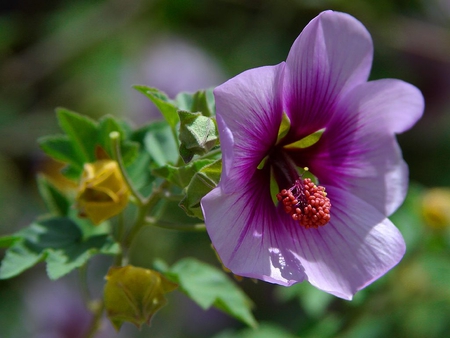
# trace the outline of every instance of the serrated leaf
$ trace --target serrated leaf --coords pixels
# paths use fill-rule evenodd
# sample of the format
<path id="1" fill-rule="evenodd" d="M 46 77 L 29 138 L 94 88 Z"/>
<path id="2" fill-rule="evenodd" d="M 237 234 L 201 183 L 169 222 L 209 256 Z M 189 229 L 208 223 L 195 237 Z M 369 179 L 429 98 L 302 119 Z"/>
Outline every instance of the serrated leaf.
<path id="1" fill-rule="evenodd" d="M 180 187 L 180 188 L 184 188 L 188 186 L 190 182 L 194 175 L 204 167 L 214 162 L 214 160 L 208 159 L 199 159 L 201 160 L 194 161 L 184 166 L 176 167 L 169 165 L 164 166 L 153 170 L 154 175 L 158 176 L 165 179 L 170 182 Z"/>
<path id="2" fill-rule="evenodd" d="M 64 194 L 57 189 L 51 182 L 46 179 L 44 175 L 38 175 L 37 180 L 39 190 L 40 194 L 44 201 L 47 207 L 52 214 L 56 216 L 67 216 L 70 208 L 71 204 Z"/>
<path id="3" fill-rule="evenodd" d="M 172 128 L 176 128 L 175 127 L 179 121 L 178 115 L 177 113 L 178 107 L 168 98 L 166 94 L 155 88 L 144 86 L 138 85 L 133 87 L 137 90 L 142 93 L 151 100 L 160 111 L 163 116 Z"/>
<path id="4" fill-rule="evenodd" d="M 185 111 L 179 111 L 180 123 L 179 140 L 180 138 L 180 154 L 186 163 L 190 161 L 194 155 L 203 155 L 210 151 L 216 144 L 218 140 L 218 133 L 215 121 L 211 118 L 201 115 L 201 113 L 193 113 Z"/>
<path id="5" fill-rule="evenodd" d="M 65 275 L 74 269 L 80 267 L 85 264 L 88 260 L 90 258 L 97 253 L 102 254 L 114 255 L 118 253 L 118 245 L 112 241 L 112 239 L 107 235 L 98 235 L 89 238 L 81 243 L 72 243 L 65 248 L 54 250 L 48 250 L 48 255 L 46 259 L 47 265 L 47 273 L 50 279 L 55 280 Z"/>
<path id="6" fill-rule="evenodd" d="M 6 279 L 17 275 L 34 265 L 41 260 L 47 260 L 47 271 L 50 278 L 55 279 L 63 276 L 75 268 L 79 267 L 85 263 L 89 258 L 98 253 L 109 254 L 114 254 L 118 253 L 119 247 L 108 235 L 95 235 L 87 238 L 83 238 L 83 234 L 77 224 L 71 219 L 64 217 L 59 217 L 34 222 L 28 227 L 18 232 L 17 236 L 21 236 L 21 240 L 13 244 L 7 251 L 4 259 L 0 268 L 0 279 Z"/>
<path id="7" fill-rule="evenodd" d="M 169 269 L 171 270 L 165 274 L 175 282 L 179 284 L 180 289 L 201 307 L 207 309 L 214 306 L 232 316 L 252 327 L 256 327 L 257 324 L 251 312 L 252 302 L 238 286 L 221 270 L 192 258 L 186 258 L 179 261 Z"/>
<path id="8" fill-rule="evenodd" d="M 53 136 L 45 136 L 38 139 L 38 143 L 41 148 L 46 154 L 55 159 L 63 162 L 70 163 L 78 167 L 82 167 L 81 163 L 83 163 L 83 156 L 78 152 L 76 150 L 70 138 L 66 135 L 57 135 Z"/>
<path id="9" fill-rule="evenodd" d="M 95 155 L 95 148 L 97 141 L 98 128 L 96 122 L 86 116 L 81 115 L 63 108 L 57 108 L 57 116 L 60 126 L 73 142 L 73 145 L 78 153 L 82 154 L 83 162 L 93 162 L 96 160 Z"/>
<path id="10" fill-rule="evenodd" d="M 185 197 L 183 199 L 180 203 L 180 205 L 188 215 L 197 217 L 203 220 L 203 215 L 200 206 L 200 202 L 203 197 L 213 189 L 216 187 L 219 182 L 222 168 L 222 160 L 217 160 L 214 162 L 205 166 L 195 174 L 187 188 Z"/>
<path id="11" fill-rule="evenodd" d="M 7 250 L 5 256 L 1 262 L 0 271 L 0 279 L 7 279 L 15 276 L 32 267 L 44 258 L 45 255 L 44 252 L 36 250 L 25 243 L 21 241 L 15 244 Z"/>

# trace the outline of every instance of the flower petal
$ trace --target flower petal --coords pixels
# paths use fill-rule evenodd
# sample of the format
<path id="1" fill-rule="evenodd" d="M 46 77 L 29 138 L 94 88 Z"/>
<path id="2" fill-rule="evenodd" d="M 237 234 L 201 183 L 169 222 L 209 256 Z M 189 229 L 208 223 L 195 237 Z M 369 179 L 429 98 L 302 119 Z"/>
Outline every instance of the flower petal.
<path id="1" fill-rule="evenodd" d="M 322 13 L 308 24 L 294 43 L 290 51 L 286 62 L 285 79 L 285 109 L 297 131 L 293 138 L 297 138 L 308 135 L 324 127 L 334 112 L 333 108 L 339 96 L 359 84 L 367 81 L 370 71 L 373 52 L 373 44 L 369 33 L 359 21 L 347 14 L 337 12 L 327 11 Z"/>
<path id="2" fill-rule="evenodd" d="M 330 122 L 317 148 L 311 149 L 296 156 L 302 158 L 320 180 L 321 184 L 337 186 L 345 189 L 376 207 L 383 214 L 390 215 L 400 206 L 406 196 L 408 184 L 408 168 L 402 157 L 401 151 L 393 133 L 403 131 L 411 127 L 420 117 L 423 111 L 423 99 L 421 93 L 413 86 L 398 80 L 379 80 L 360 85 L 353 90 L 339 104 L 336 109 L 336 113 Z"/>
<path id="3" fill-rule="evenodd" d="M 201 203 L 209 236 L 224 265 L 235 274 L 251 278 L 256 278 L 266 281 L 283 285 L 290 285 L 302 281 L 306 278 L 299 260 L 295 256 L 293 252 L 293 241 L 291 235 L 278 217 L 277 210 L 272 201 L 267 186 L 260 185 L 258 180 L 252 180 L 238 192 L 227 194 L 219 187 L 213 190 L 203 198 Z M 260 176 L 265 173 L 256 173 Z"/>
<path id="4" fill-rule="evenodd" d="M 402 236 L 395 226 L 377 210 L 362 200 L 342 190 L 333 187 L 327 190 L 332 202 L 332 218 L 330 223 L 319 229 L 301 229 L 301 245 L 298 257 L 304 268 L 310 283 L 320 289 L 345 299 L 351 299 L 355 293 L 383 275 L 400 261 L 405 251 L 405 244 Z"/>
<path id="5" fill-rule="evenodd" d="M 227 192 L 238 190 L 251 176 L 276 140 L 278 131 L 282 116 L 282 108 L 279 93 L 280 80 L 284 69 L 284 63 L 274 66 L 269 66 L 249 70 L 229 80 L 214 90 L 217 110 L 219 132 L 221 136 L 221 145 L 223 157 L 222 189 Z"/>

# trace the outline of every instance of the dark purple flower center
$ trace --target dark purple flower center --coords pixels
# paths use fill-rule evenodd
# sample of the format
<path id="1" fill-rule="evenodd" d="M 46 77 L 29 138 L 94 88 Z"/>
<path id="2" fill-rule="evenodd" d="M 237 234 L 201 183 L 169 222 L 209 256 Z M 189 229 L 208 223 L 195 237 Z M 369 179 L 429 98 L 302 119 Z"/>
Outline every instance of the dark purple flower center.
<path id="1" fill-rule="evenodd" d="M 277 199 L 283 206 L 284 211 L 291 216 L 294 221 L 296 221 L 305 228 L 317 228 L 320 226 L 326 225 L 330 219 L 330 212 L 331 204 L 324 187 L 318 186 L 309 178 L 303 179 L 299 177 L 291 188 L 281 190 L 281 192 L 276 195 Z"/>

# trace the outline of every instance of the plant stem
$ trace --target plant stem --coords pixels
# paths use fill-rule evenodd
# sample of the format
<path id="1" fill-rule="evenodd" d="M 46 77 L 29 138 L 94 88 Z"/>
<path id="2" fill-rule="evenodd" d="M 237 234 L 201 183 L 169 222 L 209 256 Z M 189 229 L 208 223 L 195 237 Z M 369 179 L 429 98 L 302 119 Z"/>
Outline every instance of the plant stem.
<path id="1" fill-rule="evenodd" d="M 154 189 L 149 197 L 143 201 L 143 205 L 139 207 L 138 215 L 135 223 L 129 234 L 124 242 L 125 247 L 129 247 L 132 241 L 141 228 L 146 225 L 146 218 L 149 211 L 151 209 L 157 204 L 163 195 L 165 190 L 169 185 L 169 181 L 163 181 L 159 186 Z"/>
<path id="2" fill-rule="evenodd" d="M 123 162 L 120 149 L 120 133 L 114 131 L 109 134 L 112 144 L 113 154 L 113 158 L 118 164 L 123 177 L 126 184 L 131 194 L 134 198 L 138 206 L 142 208 L 144 198 L 141 195 L 134 187 L 126 172 Z"/>
<path id="3" fill-rule="evenodd" d="M 91 306 L 90 307 L 94 315 L 90 325 L 85 335 L 85 338 L 91 338 L 95 337 L 96 334 L 100 328 L 104 309 L 104 305 L 103 301 L 98 301 L 96 302 L 92 302 Z"/>

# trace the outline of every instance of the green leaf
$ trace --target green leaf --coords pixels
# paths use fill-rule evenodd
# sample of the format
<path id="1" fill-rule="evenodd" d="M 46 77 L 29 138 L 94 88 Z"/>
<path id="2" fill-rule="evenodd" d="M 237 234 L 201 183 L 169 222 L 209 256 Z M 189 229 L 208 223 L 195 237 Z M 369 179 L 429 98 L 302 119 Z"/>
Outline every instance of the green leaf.
<path id="1" fill-rule="evenodd" d="M 87 238 L 83 238 L 83 233 L 74 221 L 65 217 L 59 217 L 34 222 L 28 227 L 17 233 L 22 239 L 13 244 L 7 251 L 4 259 L 0 268 L 0 279 L 4 279 L 14 277 L 42 260 L 47 260 L 47 273 L 51 279 L 56 279 L 61 277 L 76 268 L 81 266 L 90 258 L 95 254 L 99 253 L 108 254 L 114 254 L 118 253 L 119 247 L 108 235 L 94 235 Z"/>
<path id="2" fill-rule="evenodd" d="M 272 323 L 262 323 L 255 329 L 251 328 L 247 328 L 243 329 L 238 332 L 231 330 L 227 330 L 216 335 L 212 338 L 297 338 L 299 337 L 292 334 L 284 328 L 276 325 Z M 308 335 L 309 338 L 313 336 Z M 324 335 L 319 337 L 325 337 Z"/>
<path id="3" fill-rule="evenodd" d="M 67 216 L 71 205 L 70 201 L 66 197 L 63 193 L 58 190 L 52 183 L 46 179 L 44 175 L 38 175 L 37 180 L 39 191 L 47 207 L 52 214 L 56 216 Z"/>
<path id="4" fill-rule="evenodd" d="M 289 149 L 301 149 L 309 147 L 313 145 L 319 141 L 321 137 L 325 130 L 325 128 L 323 128 L 299 140 L 288 145 L 285 145 L 284 148 Z"/>
<path id="5" fill-rule="evenodd" d="M 215 121 L 211 118 L 201 115 L 201 113 L 193 113 L 185 111 L 180 111 L 178 112 L 180 119 L 180 153 L 186 163 L 192 159 L 194 155 L 203 155 L 210 151 L 216 144 L 218 140 L 218 133 Z"/>
<path id="6" fill-rule="evenodd" d="M 31 248 L 29 243 L 20 242 L 15 244 L 7 250 L 5 256 L 2 261 L 0 268 L 0 279 L 7 279 L 15 276 L 32 267 L 44 258 L 44 252 L 36 250 L 32 246 Z"/>
<path id="7" fill-rule="evenodd" d="M 0 237 L 0 248 L 6 248 L 10 247 L 15 243 L 21 239 L 21 237 L 20 236 L 12 235 L 8 235 L 6 236 Z"/>
<path id="8" fill-rule="evenodd" d="M 165 179 L 171 183 L 175 184 L 181 188 L 184 188 L 188 186 L 194 175 L 204 167 L 214 162 L 214 160 L 210 159 L 199 159 L 188 164 L 184 166 L 179 167 L 175 167 L 170 165 L 162 166 L 164 167 L 157 168 L 152 171 L 154 175 L 158 176 Z"/>
<path id="9" fill-rule="evenodd" d="M 71 164 L 81 168 L 83 161 L 83 157 L 75 148 L 70 138 L 66 135 L 57 135 L 53 136 L 45 136 L 38 139 L 38 143 L 42 150 L 48 155 L 57 160 Z"/>
<path id="10" fill-rule="evenodd" d="M 158 204 L 153 211 L 153 215 L 151 218 L 152 222 L 150 223 L 155 226 L 167 229 L 175 230 L 180 231 L 204 231 L 205 227 L 204 223 L 196 218 L 188 216 L 180 207 L 178 201 L 163 199 Z"/>
<path id="11" fill-rule="evenodd" d="M 96 160 L 95 153 L 95 147 L 97 143 L 97 138 L 98 130 L 96 122 L 86 116 L 81 115 L 62 108 L 57 108 L 57 115 L 60 126 L 73 142 L 73 145 L 78 153 L 82 154 L 83 162 L 93 162 Z"/>
<path id="12" fill-rule="evenodd" d="M 127 140 L 127 136 L 124 129 L 125 123 L 120 124 L 114 117 L 108 115 L 103 117 L 99 120 L 98 129 L 98 142 L 104 149 L 109 154 L 110 158 L 113 158 L 113 154 L 112 143 L 110 137 L 110 132 L 117 132 L 120 134 L 120 138 L 121 142 L 120 149 L 124 165 L 127 166 L 131 164 L 136 158 L 138 154 L 139 150 L 139 143 Z"/>
<path id="13" fill-rule="evenodd" d="M 166 94 L 158 90 L 158 89 L 145 86 L 138 85 L 133 87 L 137 90 L 142 93 L 150 99 L 160 111 L 163 116 L 172 128 L 176 128 L 175 127 L 179 121 L 178 115 L 177 113 L 178 107 L 168 98 Z"/>
<path id="14" fill-rule="evenodd" d="M 208 193 L 217 186 L 219 182 L 222 168 L 222 160 L 218 160 L 205 166 L 194 175 L 186 190 L 186 195 L 180 203 L 180 205 L 188 215 L 197 217 L 203 219 L 200 203 L 201 199 Z"/>
<path id="15" fill-rule="evenodd" d="M 171 130 L 169 126 L 163 122 L 159 121 L 153 123 L 148 127 L 148 131 L 145 136 L 144 141 L 145 148 L 150 155 L 154 162 L 159 166 L 163 166 L 167 164 L 175 164 L 178 159 L 178 149 Z"/>
<path id="16" fill-rule="evenodd" d="M 252 302 L 238 286 L 221 270 L 192 258 L 186 258 L 179 261 L 166 272 L 167 277 L 177 283 L 182 291 L 204 309 L 214 306 L 219 309 L 252 327 L 256 327 L 257 324 L 251 312 Z"/>
<path id="17" fill-rule="evenodd" d="M 47 273 L 50 279 L 55 280 L 65 275 L 74 269 L 82 266 L 94 255 L 98 253 L 101 254 L 114 255 L 118 253 L 119 249 L 117 244 L 107 235 L 99 235 L 88 238 L 87 240 L 78 243 L 75 240 L 65 247 L 54 250 L 48 250 L 48 255 L 46 259 L 47 265 Z"/>
<path id="18" fill-rule="evenodd" d="M 204 116 L 214 116 L 215 110 L 215 103 L 212 89 L 205 90 L 200 90 L 193 94 L 191 93 L 181 93 L 176 96 L 175 100 L 179 110 L 182 110 L 192 112 L 200 112 Z"/>

